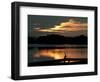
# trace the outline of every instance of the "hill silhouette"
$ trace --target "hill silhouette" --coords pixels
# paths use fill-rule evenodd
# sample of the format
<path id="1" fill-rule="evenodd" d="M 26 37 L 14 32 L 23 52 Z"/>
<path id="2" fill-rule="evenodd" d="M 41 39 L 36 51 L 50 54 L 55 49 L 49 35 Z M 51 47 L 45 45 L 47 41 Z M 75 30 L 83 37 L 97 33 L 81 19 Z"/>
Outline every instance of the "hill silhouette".
<path id="1" fill-rule="evenodd" d="M 35 37 L 28 37 L 28 43 L 31 44 L 87 44 L 87 37 L 83 35 L 78 36 L 74 37 L 68 37 L 60 35 L 52 34 L 50 35 L 43 36 Z"/>

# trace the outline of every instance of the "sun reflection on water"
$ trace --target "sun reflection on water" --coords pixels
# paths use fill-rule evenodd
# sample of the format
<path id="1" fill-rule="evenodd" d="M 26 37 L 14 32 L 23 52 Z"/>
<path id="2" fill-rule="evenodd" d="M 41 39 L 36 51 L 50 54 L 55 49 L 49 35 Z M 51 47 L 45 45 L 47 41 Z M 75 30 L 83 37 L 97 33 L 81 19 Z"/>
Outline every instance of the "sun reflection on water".
<path id="1" fill-rule="evenodd" d="M 64 59 L 65 53 L 64 55 L 64 51 L 66 54 L 66 58 L 87 58 L 87 53 L 86 55 L 87 51 L 86 49 L 73 49 L 75 48 L 69 49 L 71 48 L 67 49 L 62 49 L 64 48 L 60 49 L 38 49 L 36 53 L 35 54 L 34 56 L 33 54 L 33 59 L 35 57 L 39 58 L 37 57 L 49 57 L 55 59 L 55 60 L 60 59 Z M 72 60 L 72 62 L 73 62 L 73 61 Z"/>

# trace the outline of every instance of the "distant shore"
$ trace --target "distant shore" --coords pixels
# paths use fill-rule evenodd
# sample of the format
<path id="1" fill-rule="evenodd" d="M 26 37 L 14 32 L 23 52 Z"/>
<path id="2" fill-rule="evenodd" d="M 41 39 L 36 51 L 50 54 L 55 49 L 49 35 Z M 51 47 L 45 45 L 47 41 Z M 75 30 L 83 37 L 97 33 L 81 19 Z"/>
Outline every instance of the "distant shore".
<path id="1" fill-rule="evenodd" d="M 47 44 L 30 44 L 29 43 L 28 48 L 32 48 L 36 47 L 41 48 L 87 48 L 87 45 L 70 45 L 66 44 L 60 45 L 52 44 L 54 45 L 50 44 L 45 45 Z"/>
<path id="2" fill-rule="evenodd" d="M 61 45 L 65 44 L 78 45 L 87 45 L 88 40 L 87 42 L 87 36 L 82 35 L 74 37 L 68 37 L 60 35 L 52 34 L 50 35 L 43 36 L 35 37 L 29 37 L 28 35 L 28 44 L 50 44 L 48 45 L 56 44 Z"/>

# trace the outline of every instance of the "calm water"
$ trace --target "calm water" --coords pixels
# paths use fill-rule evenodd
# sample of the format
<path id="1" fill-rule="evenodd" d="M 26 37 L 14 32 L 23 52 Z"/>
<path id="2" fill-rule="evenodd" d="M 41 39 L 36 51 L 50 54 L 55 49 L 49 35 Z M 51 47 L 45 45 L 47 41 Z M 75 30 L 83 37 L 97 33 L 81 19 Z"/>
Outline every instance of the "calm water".
<path id="1" fill-rule="evenodd" d="M 66 58 L 87 58 L 87 48 L 72 47 L 70 48 L 71 47 L 67 48 L 66 47 L 58 48 L 38 48 L 34 47 L 36 48 L 30 48 L 28 51 L 28 63 L 31 63 L 38 62 L 51 60 L 64 59 L 65 54 L 66 52 Z"/>

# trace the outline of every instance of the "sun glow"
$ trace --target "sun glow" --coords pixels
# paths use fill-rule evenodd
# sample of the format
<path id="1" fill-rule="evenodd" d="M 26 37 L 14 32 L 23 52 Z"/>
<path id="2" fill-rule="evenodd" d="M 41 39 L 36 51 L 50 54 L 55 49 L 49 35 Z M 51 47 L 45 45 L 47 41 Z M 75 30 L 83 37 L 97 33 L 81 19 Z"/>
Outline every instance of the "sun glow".
<path id="1" fill-rule="evenodd" d="M 54 27 L 49 28 L 45 28 L 35 29 L 36 31 L 45 32 L 62 32 L 75 31 L 87 30 L 87 23 L 83 23 L 76 21 L 73 19 L 69 19 L 69 21 L 60 23 L 59 25 L 55 25 Z"/>
<path id="2" fill-rule="evenodd" d="M 35 57 L 39 57 L 43 56 L 44 57 L 49 57 L 55 59 L 64 59 L 65 54 L 63 53 L 66 52 L 66 58 L 85 58 L 87 56 L 83 55 L 79 55 L 81 54 L 79 53 L 84 54 L 85 53 L 81 53 L 79 49 L 43 49 L 45 50 L 40 50 L 40 51 L 36 53 Z M 76 52 L 80 52 L 78 53 Z M 38 55 L 39 55 L 40 56 L 38 56 Z"/>

